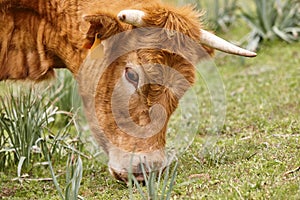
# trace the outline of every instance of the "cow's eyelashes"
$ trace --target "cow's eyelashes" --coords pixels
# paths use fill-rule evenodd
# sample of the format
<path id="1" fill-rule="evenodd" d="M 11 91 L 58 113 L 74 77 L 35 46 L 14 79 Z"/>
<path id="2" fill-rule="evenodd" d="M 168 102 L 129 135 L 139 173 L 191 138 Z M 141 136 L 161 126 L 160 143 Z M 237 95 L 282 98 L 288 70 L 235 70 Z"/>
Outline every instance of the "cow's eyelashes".
<path id="1" fill-rule="evenodd" d="M 125 70 L 125 75 L 126 79 L 136 87 L 137 87 L 139 81 L 139 77 L 138 73 L 131 68 L 129 67 L 128 66 Z"/>

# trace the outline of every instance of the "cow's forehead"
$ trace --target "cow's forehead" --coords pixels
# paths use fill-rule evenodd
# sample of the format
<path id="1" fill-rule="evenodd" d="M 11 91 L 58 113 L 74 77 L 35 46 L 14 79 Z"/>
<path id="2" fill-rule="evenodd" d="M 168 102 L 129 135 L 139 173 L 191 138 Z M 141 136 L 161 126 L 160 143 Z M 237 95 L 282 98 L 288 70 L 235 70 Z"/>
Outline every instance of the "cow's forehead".
<path id="1" fill-rule="evenodd" d="M 154 61 L 161 61 L 169 59 L 163 52 L 167 52 L 174 53 L 183 57 L 187 59 L 192 63 L 196 63 L 204 57 L 208 57 L 207 51 L 196 41 L 184 34 L 179 32 L 171 32 L 165 29 L 161 28 L 155 28 L 150 27 L 146 28 L 136 28 L 132 29 L 113 35 L 105 40 L 107 52 L 108 56 L 115 59 L 120 56 L 129 53 L 127 52 L 138 51 L 141 61 L 145 62 Z"/>

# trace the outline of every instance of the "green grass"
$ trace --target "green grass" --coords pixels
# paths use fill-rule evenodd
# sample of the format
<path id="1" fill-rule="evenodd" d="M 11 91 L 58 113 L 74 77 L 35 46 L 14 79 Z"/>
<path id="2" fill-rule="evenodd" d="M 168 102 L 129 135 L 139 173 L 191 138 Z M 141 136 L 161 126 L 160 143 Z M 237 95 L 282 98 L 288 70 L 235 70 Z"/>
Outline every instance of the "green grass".
<path id="1" fill-rule="evenodd" d="M 215 145 L 210 147 L 209 151 L 204 151 L 203 147 L 207 133 L 206 126 L 209 120 L 204 120 L 192 146 L 179 158 L 176 180 L 172 194 L 172 199 L 300 199 L 300 79 L 300 43 L 289 44 L 282 42 L 274 41 L 268 43 L 264 43 L 257 58 L 251 59 L 246 59 L 234 56 L 225 56 L 221 53 L 216 55 L 216 64 L 219 68 L 226 90 L 227 110 L 226 121 Z M 107 168 L 99 157 L 88 159 L 81 157 L 83 164 L 83 173 L 79 195 L 87 199 L 129 199 L 130 191 L 126 185 L 115 180 L 110 176 Z M 17 168 L 9 168 L 0 173 L 0 199 L 61 199 L 52 181 L 43 180 L 28 180 L 21 183 L 12 179 L 17 178 Z M 66 169 L 67 155 L 59 159 L 52 158 L 54 171 L 61 186 L 66 186 Z M 29 171 L 28 175 L 30 179 L 52 177 L 47 166 L 38 166 Z M 234 39 L 239 38 L 243 31 L 236 29 L 223 37 L 230 38 L 230 34 L 235 33 Z M 141 199 L 138 189 L 133 187 L 132 193 L 134 199 Z M 93 144 L 85 142 L 84 152 Z M 200 95 L 208 95 L 205 90 Z M 207 101 L 204 97 L 203 101 Z"/>

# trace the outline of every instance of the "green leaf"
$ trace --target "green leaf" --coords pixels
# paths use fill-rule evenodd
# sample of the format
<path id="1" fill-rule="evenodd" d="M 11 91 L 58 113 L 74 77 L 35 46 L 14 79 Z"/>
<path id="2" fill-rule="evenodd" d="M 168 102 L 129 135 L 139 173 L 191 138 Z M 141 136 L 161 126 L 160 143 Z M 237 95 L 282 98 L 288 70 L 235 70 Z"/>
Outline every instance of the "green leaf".
<path id="1" fill-rule="evenodd" d="M 17 170 L 17 174 L 18 178 L 21 178 L 21 172 L 23 164 L 26 159 L 26 157 L 22 156 L 21 155 L 18 165 Z"/>
<path id="2" fill-rule="evenodd" d="M 274 32 L 282 39 L 287 42 L 291 43 L 292 41 L 292 39 L 291 41 L 288 35 L 288 34 L 285 33 L 278 29 L 278 27 L 274 26 L 273 29 Z"/>

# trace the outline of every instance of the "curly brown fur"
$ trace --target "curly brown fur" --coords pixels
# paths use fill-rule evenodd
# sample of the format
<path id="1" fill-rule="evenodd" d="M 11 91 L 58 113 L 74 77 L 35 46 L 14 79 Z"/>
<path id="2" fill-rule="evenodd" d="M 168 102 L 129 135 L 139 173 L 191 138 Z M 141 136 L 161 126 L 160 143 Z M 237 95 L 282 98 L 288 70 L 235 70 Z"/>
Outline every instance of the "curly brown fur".
<path id="1" fill-rule="evenodd" d="M 0 80 L 9 79 L 19 79 L 42 80 L 53 75 L 53 68 L 66 67 L 76 74 L 87 52 L 82 47 L 88 47 L 92 46 L 94 34 L 100 33 L 103 39 L 122 31 L 130 29 L 130 26 L 123 24 L 120 25 L 116 18 L 117 13 L 124 9 L 139 9 L 144 10 L 147 14 L 144 19 L 146 22 L 147 26 L 152 26 L 165 28 L 171 31 L 178 31 L 183 33 L 196 40 L 199 39 L 199 28 L 201 28 L 199 21 L 200 14 L 195 11 L 190 7 L 186 7 L 178 9 L 161 4 L 159 1 L 139 0 L 134 0 L 124 1 L 114 0 L 107 2 L 107 0 L 94 1 L 90 0 L 84 1 L 77 0 L 63 1 L 52 0 L 48 1 L 44 0 L 2 0 L 0 3 L 1 16 L 0 17 L 2 26 L 0 34 L 1 49 L 0 58 L 1 67 L 0 70 Z M 86 35 L 81 30 L 84 25 L 82 15 L 88 15 L 85 20 L 92 23 Z M 38 41 L 37 34 L 38 30 L 44 33 L 41 36 L 42 41 Z M 43 22 L 44 31 L 37 27 Z M 91 16 L 95 16 L 98 20 L 91 20 Z M 207 48 L 207 51 L 211 54 L 212 50 Z"/>

